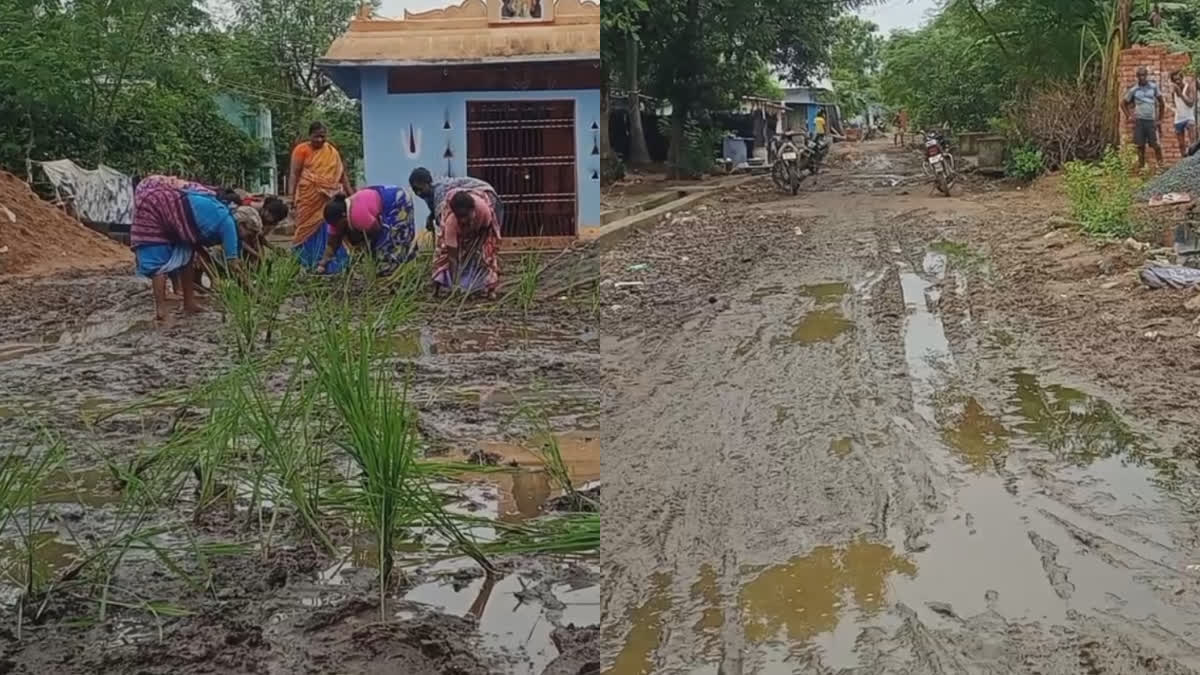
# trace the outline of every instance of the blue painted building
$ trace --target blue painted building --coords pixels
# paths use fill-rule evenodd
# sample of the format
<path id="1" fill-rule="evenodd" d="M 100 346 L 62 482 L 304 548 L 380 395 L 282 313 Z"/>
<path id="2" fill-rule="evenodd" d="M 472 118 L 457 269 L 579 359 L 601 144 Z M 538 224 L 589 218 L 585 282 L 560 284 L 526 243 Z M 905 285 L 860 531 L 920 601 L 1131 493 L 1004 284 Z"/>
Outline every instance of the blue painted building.
<path id="1" fill-rule="evenodd" d="M 343 91 L 362 102 L 365 174 L 368 184 L 404 184 L 415 167 L 424 166 L 436 176 L 476 176 L 494 185 L 505 204 L 504 234 L 508 245 L 554 247 L 584 237 L 600 226 L 600 120 L 599 5 L 581 0 L 510 0 L 489 5 L 482 0 L 466 0 L 459 6 L 406 15 L 400 20 L 376 19 L 364 10 L 330 49 L 320 65 Z M 427 210 L 418 202 L 418 222 L 423 222 Z"/>

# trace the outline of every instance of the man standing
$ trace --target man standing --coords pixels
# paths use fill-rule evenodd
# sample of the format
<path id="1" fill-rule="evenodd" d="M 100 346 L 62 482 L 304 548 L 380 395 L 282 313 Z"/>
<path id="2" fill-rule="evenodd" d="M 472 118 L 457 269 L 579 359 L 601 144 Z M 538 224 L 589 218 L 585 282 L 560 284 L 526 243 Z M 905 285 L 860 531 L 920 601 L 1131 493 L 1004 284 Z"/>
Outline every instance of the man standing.
<path id="1" fill-rule="evenodd" d="M 896 131 L 893 137 L 893 144 L 899 146 L 904 146 L 904 138 L 908 131 L 909 120 L 907 111 L 901 108 L 897 114 L 895 120 Z"/>
<path id="2" fill-rule="evenodd" d="M 1174 113 L 1174 128 L 1179 149 L 1182 156 L 1187 156 L 1188 147 L 1194 142 L 1196 129 L 1194 108 L 1196 101 L 1195 90 L 1185 79 L 1181 71 L 1176 71 L 1171 74 Z"/>
<path id="3" fill-rule="evenodd" d="M 1145 168 L 1146 163 L 1145 150 L 1148 144 L 1155 150 L 1156 167 L 1161 168 L 1163 161 L 1162 149 L 1159 140 L 1159 133 L 1166 108 L 1164 99 L 1158 86 L 1150 80 L 1148 70 L 1144 65 L 1137 69 L 1137 84 L 1131 87 L 1124 97 L 1123 108 L 1125 115 L 1133 121 L 1133 141 L 1138 150 L 1139 164 L 1139 171 Z"/>

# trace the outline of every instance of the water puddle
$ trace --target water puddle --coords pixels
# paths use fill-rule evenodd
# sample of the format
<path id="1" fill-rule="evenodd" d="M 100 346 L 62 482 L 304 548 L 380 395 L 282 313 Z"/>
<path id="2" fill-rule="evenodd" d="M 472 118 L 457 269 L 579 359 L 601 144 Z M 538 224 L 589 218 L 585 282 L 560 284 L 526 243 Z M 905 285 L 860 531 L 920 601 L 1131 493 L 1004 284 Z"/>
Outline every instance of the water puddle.
<path id="1" fill-rule="evenodd" d="M 985 471 L 995 468 L 997 460 L 1003 460 L 1009 449 L 1009 431 L 996 417 L 990 416 L 976 398 L 969 397 L 959 412 L 953 415 L 954 419 L 942 429 L 942 440 L 963 459 L 968 466 L 977 471 Z"/>
<path id="2" fill-rule="evenodd" d="M 831 309 L 819 309 L 808 313 L 795 327 L 790 337 L 790 341 L 795 344 L 808 345 L 830 342 L 853 328 L 854 324 L 843 316 L 839 311 Z"/>
<path id="3" fill-rule="evenodd" d="M 850 455 L 853 450 L 853 440 L 850 438 L 838 438 L 831 440 L 829 452 L 832 455 L 839 458 L 844 458 Z"/>
<path id="4" fill-rule="evenodd" d="M 902 268 L 899 276 L 907 310 L 904 341 L 916 412 L 940 432 L 941 444 L 912 439 L 927 446 L 930 460 L 946 465 L 954 494 L 946 511 L 936 516 L 923 533 L 895 534 L 895 546 L 906 546 L 921 574 L 894 575 L 891 581 L 895 599 L 915 609 L 922 620 L 933 625 L 949 616 L 969 617 L 991 609 L 1010 619 L 1063 623 L 1072 611 L 1096 612 L 1118 621 L 1149 622 L 1181 643 L 1191 644 L 1196 625 L 1162 589 L 1180 583 L 1165 570 L 1180 569 L 1179 523 L 1188 522 L 1163 492 L 1172 461 L 1154 456 L 1151 444 L 1124 423 L 1111 404 L 1070 387 L 1042 383 L 1037 375 L 1021 370 L 1010 370 L 1003 410 L 989 411 L 978 398 L 963 395 L 949 415 L 943 405 L 940 426 L 932 409 L 947 393 L 938 391 L 954 371 L 954 363 L 941 321 L 934 311 L 937 289 L 926 279 L 945 275 L 944 262 L 927 256 L 922 275 Z M 968 475 L 954 470 L 966 466 Z"/>
<path id="5" fill-rule="evenodd" d="M 562 494 L 553 476 L 547 472 L 544 458 L 548 441 L 545 437 L 535 437 L 524 444 L 491 441 L 479 444 L 479 449 L 488 460 L 500 466 L 513 467 L 516 471 L 498 472 L 469 476 L 494 484 L 498 489 L 498 517 L 505 522 L 519 521 L 543 515 L 543 506 L 551 499 Z M 598 435 L 578 431 L 552 435 L 572 485 L 578 489 L 600 479 L 600 439 Z"/>
<path id="6" fill-rule="evenodd" d="M 842 282 L 829 283 L 812 285 L 802 287 L 799 292 L 802 296 L 814 299 L 817 305 L 831 304 L 840 302 L 850 290 L 849 284 Z"/>
<path id="7" fill-rule="evenodd" d="M 705 564 L 701 567 L 699 577 L 692 587 L 690 595 L 691 601 L 703 608 L 700 617 L 692 628 L 701 639 L 703 655 L 709 659 L 719 659 L 721 650 L 720 634 L 725 622 L 725 618 L 716 572 L 711 565 Z"/>
<path id="8" fill-rule="evenodd" d="M 32 572 L 35 584 L 40 584 L 52 580 L 57 572 L 67 568 L 79 560 L 80 552 L 78 547 L 61 539 L 56 532 L 45 531 L 34 533 L 30 538 L 33 550 Z M 0 603 L 10 605 L 16 601 L 28 581 L 28 552 L 24 541 L 14 539 L 0 540 Z"/>
<path id="9" fill-rule="evenodd" d="M 670 611 L 673 603 L 669 594 L 670 577 L 663 573 L 657 573 L 651 578 L 652 587 L 647 601 L 642 605 L 632 610 L 626 620 L 619 625 L 629 627 L 624 643 L 611 668 L 605 671 L 605 675 L 652 675 L 655 665 L 654 656 L 663 639 L 665 615 Z"/>
<path id="10" fill-rule="evenodd" d="M 950 348 L 941 320 L 930 309 L 938 299 L 933 284 L 903 265 L 899 275 L 906 313 L 903 330 L 906 362 L 913 390 L 914 409 L 931 424 L 936 424 L 932 402 L 937 392 L 939 369 L 953 364 Z"/>
<path id="11" fill-rule="evenodd" d="M 42 504 L 78 504 L 97 507 L 121 503 L 122 496 L 113 487 L 112 475 L 105 469 L 91 469 L 73 472 L 59 471 L 50 475 L 45 483 L 44 490 L 38 497 L 38 502 Z"/>
<path id="12" fill-rule="evenodd" d="M 549 589 L 542 587 L 535 588 L 535 583 L 515 574 L 498 579 L 478 578 L 466 584 L 459 582 L 433 582 L 417 586 L 403 596 L 406 600 L 434 607 L 443 612 L 460 616 L 475 616 L 484 645 L 508 653 L 515 651 L 526 666 L 525 670 L 510 671 L 518 675 L 539 675 L 559 654 L 550 637 L 555 627 L 573 624 L 577 626 L 596 625 L 600 619 L 599 587 L 575 588 L 566 583 L 553 584 Z"/>
<path id="13" fill-rule="evenodd" d="M 846 632 L 857 634 L 856 626 L 880 613 L 891 602 L 888 589 L 896 577 L 914 577 L 918 570 L 913 561 L 896 553 L 890 545 L 859 540 L 843 548 L 819 547 L 809 554 L 782 565 L 765 569 L 742 587 L 740 601 L 745 637 L 749 643 L 775 646 L 787 652 L 799 645 L 815 642 L 828 652 L 825 663 L 854 664 L 853 640 L 831 639 Z M 815 640 L 823 634 L 827 639 Z"/>
<path id="14" fill-rule="evenodd" d="M 436 346 L 432 330 L 427 327 L 404 329 L 392 337 L 389 345 L 396 356 L 409 359 L 437 355 Z"/>
<path id="15" fill-rule="evenodd" d="M 1083 463 L 1117 454 L 1144 455 L 1143 441 L 1122 421 L 1113 407 L 1104 400 L 1092 397 L 1078 390 L 1058 385 L 1042 385 L 1036 375 L 1016 369 L 1010 374 L 1016 390 L 1010 400 L 1020 421 L 1016 425 L 1020 430 L 1036 439 L 1039 444 L 1062 458 Z"/>

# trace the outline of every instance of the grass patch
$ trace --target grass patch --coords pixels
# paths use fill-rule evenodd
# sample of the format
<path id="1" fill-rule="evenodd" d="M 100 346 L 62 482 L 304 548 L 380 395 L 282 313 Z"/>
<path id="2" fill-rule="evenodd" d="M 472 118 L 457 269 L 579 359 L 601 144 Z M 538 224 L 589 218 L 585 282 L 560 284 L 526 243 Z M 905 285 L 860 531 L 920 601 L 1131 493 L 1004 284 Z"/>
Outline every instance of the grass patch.
<path id="1" fill-rule="evenodd" d="M 1143 184 L 1143 180 L 1135 175 L 1136 157 L 1130 147 L 1120 152 L 1109 147 L 1101 161 L 1095 163 L 1076 161 L 1067 163 L 1065 167 L 1065 185 L 1073 217 L 1082 223 L 1082 229 L 1088 235 L 1103 239 L 1117 239 L 1131 236 L 1139 229 L 1132 216 L 1134 197 Z"/>

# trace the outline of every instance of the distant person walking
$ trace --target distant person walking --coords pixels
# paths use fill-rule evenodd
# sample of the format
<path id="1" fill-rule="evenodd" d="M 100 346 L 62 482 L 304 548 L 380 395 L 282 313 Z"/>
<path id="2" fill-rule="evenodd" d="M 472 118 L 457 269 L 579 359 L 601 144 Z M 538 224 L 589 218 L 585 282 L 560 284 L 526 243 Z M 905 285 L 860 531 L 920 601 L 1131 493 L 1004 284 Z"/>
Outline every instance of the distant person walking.
<path id="1" fill-rule="evenodd" d="M 907 111 L 904 108 L 900 109 L 895 118 L 895 126 L 896 130 L 893 139 L 894 145 L 903 146 L 904 142 L 904 138 L 908 131 L 909 119 Z"/>
<path id="2" fill-rule="evenodd" d="M 1176 71 L 1171 74 L 1174 114 L 1174 127 L 1177 141 L 1181 156 L 1187 156 L 1188 147 L 1196 140 L 1196 128 L 1195 115 L 1196 93 L 1194 86 L 1186 81 L 1181 71 Z"/>
<path id="3" fill-rule="evenodd" d="M 1163 158 L 1159 137 L 1165 110 L 1165 101 L 1157 84 L 1150 80 L 1148 69 L 1144 66 L 1137 68 L 1137 83 L 1128 90 L 1124 97 L 1122 108 L 1126 116 L 1133 121 L 1133 141 L 1137 149 L 1139 160 L 1139 171 L 1146 167 L 1146 145 L 1154 148 L 1157 168 L 1162 168 Z"/>
<path id="4" fill-rule="evenodd" d="M 323 227 L 325 207 L 335 194 L 349 195 L 353 192 L 339 151 L 328 139 L 328 131 L 322 122 L 313 122 L 309 129 L 309 139 L 299 144 L 292 150 L 289 187 L 292 194 L 295 231 L 292 240 L 293 248 L 305 268 L 314 268 L 321 259 L 325 251 L 328 235 L 327 228 Z M 347 262 L 347 256 L 344 250 L 329 263 L 329 272 L 336 272 Z"/>

